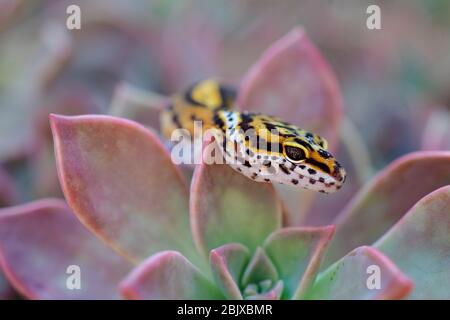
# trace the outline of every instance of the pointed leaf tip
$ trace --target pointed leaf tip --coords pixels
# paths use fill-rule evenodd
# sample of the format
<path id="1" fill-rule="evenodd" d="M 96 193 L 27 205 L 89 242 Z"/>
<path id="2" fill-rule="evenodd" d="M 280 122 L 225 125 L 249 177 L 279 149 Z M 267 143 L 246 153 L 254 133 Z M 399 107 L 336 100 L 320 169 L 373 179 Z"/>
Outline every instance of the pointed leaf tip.
<path id="1" fill-rule="evenodd" d="M 249 250 L 240 244 L 227 244 L 218 248 L 214 249 L 210 252 L 210 263 L 214 279 L 217 285 L 227 299 L 235 299 L 242 300 L 243 298 L 239 286 L 240 279 L 245 267 L 249 260 Z"/>
<path id="2" fill-rule="evenodd" d="M 323 256 L 335 230 L 335 226 L 326 226 L 324 227 L 298 227 L 284 228 L 276 231 L 270 235 L 264 244 L 264 248 L 279 272 L 280 276 L 284 283 L 284 288 L 283 297 L 287 299 L 302 299 L 304 295 L 314 282 Z"/>
<path id="3" fill-rule="evenodd" d="M 178 252 L 174 251 L 165 251 L 154 254 L 146 260 L 129 274 L 120 284 L 120 289 L 123 296 L 128 299 L 138 300 L 145 299 L 155 300 L 164 299 L 168 300 L 213 299 L 219 299 L 223 298 L 217 288 L 193 265 L 182 255 Z"/>
<path id="4" fill-rule="evenodd" d="M 381 299 L 385 300 L 396 299 L 403 299 L 410 293 L 413 288 L 413 282 L 401 272 L 399 268 L 386 256 L 375 248 L 364 246 L 352 251 L 320 274 L 313 286 L 306 296 L 307 299 L 355 299 L 359 300 L 366 299 Z"/>
<path id="5" fill-rule="evenodd" d="M 302 28 L 297 27 L 276 42 L 264 52 L 260 59 L 252 66 L 245 76 L 240 87 L 237 103 L 242 110 L 256 111 L 278 116 L 293 123 L 323 136 L 330 142 L 330 146 L 334 148 L 337 141 L 342 111 L 341 93 L 334 73 L 319 51 L 309 39 Z"/>

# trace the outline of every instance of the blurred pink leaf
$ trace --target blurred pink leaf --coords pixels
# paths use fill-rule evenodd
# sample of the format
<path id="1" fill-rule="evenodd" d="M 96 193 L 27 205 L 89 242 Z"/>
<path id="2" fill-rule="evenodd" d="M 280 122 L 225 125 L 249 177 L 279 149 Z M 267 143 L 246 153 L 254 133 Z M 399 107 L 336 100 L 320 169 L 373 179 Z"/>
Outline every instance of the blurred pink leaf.
<path id="1" fill-rule="evenodd" d="M 164 96 L 135 87 L 127 83 L 120 83 L 115 89 L 109 113 L 111 115 L 125 118 L 136 121 L 147 126 L 159 131 L 160 127 L 159 119 L 160 113 L 170 102 L 169 97 Z"/>
<path id="2" fill-rule="evenodd" d="M 413 287 L 412 281 L 405 276 L 391 260 L 376 249 L 369 247 L 359 247 L 345 256 L 319 275 L 313 287 L 307 295 L 306 299 L 386 299 L 401 299 L 407 296 Z M 379 274 L 379 287 L 371 288 L 377 285 L 376 280 L 372 280 L 371 276 L 375 277 Z"/>
<path id="3" fill-rule="evenodd" d="M 191 222 L 194 238 L 199 249 L 206 256 L 213 249 L 228 243 L 239 243 L 244 245 L 252 252 L 260 245 L 269 234 L 281 226 L 282 214 L 281 203 L 270 184 L 254 182 L 235 171 L 227 165 L 216 164 L 212 165 L 201 164 L 196 168 L 192 179 L 190 204 Z"/>
<path id="4" fill-rule="evenodd" d="M 23 205 L 0 210 L 0 263 L 9 280 L 24 297 L 32 299 L 107 299 L 118 298 L 118 290 L 117 286 L 121 278 L 131 269 L 131 265 L 125 260 L 99 241 L 81 225 L 62 200 L 46 199 Z M 71 290 L 67 288 L 66 282 L 70 274 L 65 273 L 70 265 L 80 266 L 81 290 Z"/>
<path id="5" fill-rule="evenodd" d="M 99 237 L 133 262 L 141 261 L 150 255 L 163 250 L 178 250 L 189 258 L 195 263 L 206 264 L 206 259 L 199 258 L 192 239 L 189 226 L 188 190 L 180 173 L 172 163 L 169 155 L 154 133 L 134 122 L 128 120 L 106 116 L 90 116 L 68 117 L 52 115 L 51 120 L 59 177 L 67 201 L 82 222 Z"/>
<path id="6" fill-rule="evenodd" d="M 414 281 L 414 289 L 409 298 L 416 299 L 450 299 L 450 271 L 449 267 L 450 237 L 450 186 L 445 186 L 431 193 L 423 198 L 380 239 L 373 245 L 394 261 L 404 273 Z"/>
<path id="7" fill-rule="evenodd" d="M 182 299 L 194 300 L 203 299 L 221 299 L 223 297 L 213 283 L 208 280 L 204 275 L 181 254 L 175 251 L 164 251 L 151 256 L 129 274 L 121 283 L 120 287 L 122 294 L 125 298 L 137 300 L 146 299 L 152 300 L 161 299 L 177 300 Z"/>
<path id="8" fill-rule="evenodd" d="M 237 102 L 240 109 L 254 111 L 274 115 L 321 135 L 329 141 L 331 147 L 335 149 L 340 125 L 342 109 L 341 95 L 335 75 L 318 50 L 306 35 L 303 29 L 297 27 L 272 45 L 253 66 L 248 72 L 241 83 Z"/>
<path id="9" fill-rule="evenodd" d="M 334 232 L 334 226 L 326 226 L 328 227 L 310 228 L 284 228 L 276 231 L 269 236 L 264 245 L 264 249 L 277 269 L 280 277 L 283 281 L 284 285 L 284 291 L 283 296 L 287 299 L 301 299 L 313 283 L 319 268 L 322 257 L 330 240 Z"/>
<path id="10" fill-rule="evenodd" d="M 217 66 L 219 61 L 221 49 L 220 45 L 221 35 L 219 30 L 212 24 L 208 22 L 208 17 L 202 15 L 200 11 L 192 11 L 180 17 L 175 11 L 172 19 L 177 19 L 177 23 L 171 23 L 165 26 L 160 33 L 160 43 L 154 48 L 157 52 L 162 72 L 161 74 L 163 86 L 172 92 L 176 92 L 185 88 L 186 84 L 204 78 L 217 74 Z"/>
<path id="11" fill-rule="evenodd" d="M 241 110 L 254 111 L 276 116 L 322 136 L 328 141 L 331 150 L 337 150 L 342 111 L 341 93 L 334 73 L 313 43 L 309 39 L 302 28 L 297 27 L 269 47 L 247 73 L 241 83 L 237 100 L 237 104 Z M 303 217 L 307 214 L 307 210 L 313 202 L 316 194 L 293 188 L 276 186 L 286 205 L 290 225 L 299 225 Z"/>
<path id="12" fill-rule="evenodd" d="M 34 121 L 34 130 L 35 134 L 34 139 L 35 151 L 30 157 L 31 159 L 30 164 L 33 175 L 33 189 L 32 191 L 33 197 L 39 198 L 46 197 L 62 196 L 55 163 L 55 156 L 52 135 L 48 121 L 48 114 L 55 113 L 65 115 L 96 114 L 100 112 L 100 107 L 94 98 L 93 94 L 88 88 L 68 86 L 63 89 L 59 90 L 48 95 L 40 107 L 40 112 L 36 114 Z"/>
<path id="13" fill-rule="evenodd" d="M 375 241 L 401 218 L 420 198 L 442 186 L 450 184 L 450 152 L 417 152 L 402 157 L 395 161 L 377 175 L 348 205 L 338 217 L 337 222 L 336 234 L 328 252 L 325 265 L 328 265 L 353 248 L 362 245 L 370 244 Z"/>
<path id="14" fill-rule="evenodd" d="M 215 249 L 210 252 L 210 262 L 215 282 L 217 284 L 221 291 L 227 299 L 237 299 L 242 300 L 243 298 L 239 286 L 240 278 L 249 260 L 249 250 L 242 245 L 234 243 L 235 244 L 227 244 Z"/>

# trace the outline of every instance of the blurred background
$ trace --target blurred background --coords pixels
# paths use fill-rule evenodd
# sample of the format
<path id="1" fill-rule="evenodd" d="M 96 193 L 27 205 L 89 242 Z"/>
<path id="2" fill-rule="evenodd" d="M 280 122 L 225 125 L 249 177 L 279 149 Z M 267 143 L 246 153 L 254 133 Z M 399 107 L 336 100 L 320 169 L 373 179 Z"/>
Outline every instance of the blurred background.
<path id="1" fill-rule="evenodd" d="M 64 114 L 109 113 L 111 101 L 118 86 L 125 82 L 138 88 L 163 94 L 171 94 L 202 78 L 216 76 L 236 84 L 267 47 L 296 26 L 301 26 L 326 58 L 336 74 L 343 93 L 344 111 L 347 120 L 344 161 L 363 164 L 358 169 L 361 180 L 367 180 L 378 170 L 399 156 L 415 150 L 450 149 L 450 0 L 400 0 L 396 1 L 268 0 L 88 0 L 84 1 L 42 0 L 0 0 L 0 207 L 50 196 L 61 196 L 53 156 L 53 145 L 48 123 L 49 112 Z M 381 30 L 367 30 L 366 25 L 366 7 L 375 3 L 381 7 Z M 66 9 L 71 3 L 81 7 L 81 30 L 67 30 L 66 25 Z M 358 183 L 347 191 L 347 199 L 358 189 Z"/>

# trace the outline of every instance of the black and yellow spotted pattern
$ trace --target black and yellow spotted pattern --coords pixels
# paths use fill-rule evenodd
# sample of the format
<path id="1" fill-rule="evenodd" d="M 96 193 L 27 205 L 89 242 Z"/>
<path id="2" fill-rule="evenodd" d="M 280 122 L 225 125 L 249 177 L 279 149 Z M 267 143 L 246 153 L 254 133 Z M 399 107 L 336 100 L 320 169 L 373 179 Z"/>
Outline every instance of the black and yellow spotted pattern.
<path id="1" fill-rule="evenodd" d="M 266 115 L 246 112 L 240 112 L 233 109 L 235 102 L 236 92 L 233 88 L 223 85 L 212 79 L 208 79 L 194 85 L 184 93 L 175 95 L 170 106 L 161 114 L 161 126 L 163 135 L 169 140 L 175 129 L 185 129 L 194 137 L 194 121 L 200 121 L 203 126 L 202 130 L 214 129 L 217 140 L 227 164 L 239 172 L 256 181 L 289 184 L 325 193 L 333 192 L 339 189 L 345 180 L 345 171 L 335 159 L 327 150 L 327 142 L 321 137 L 275 117 Z"/>

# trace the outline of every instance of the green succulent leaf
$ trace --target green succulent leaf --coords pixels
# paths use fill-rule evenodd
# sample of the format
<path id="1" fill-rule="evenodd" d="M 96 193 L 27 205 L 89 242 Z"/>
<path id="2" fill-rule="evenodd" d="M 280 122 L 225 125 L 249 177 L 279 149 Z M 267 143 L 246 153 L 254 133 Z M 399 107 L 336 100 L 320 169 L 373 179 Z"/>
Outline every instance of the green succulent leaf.
<path id="1" fill-rule="evenodd" d="M 384 255 L 376 249 L 369 247 L 359 247 L 348 254 L 320 274 L 311 290 L 306 294 L 306 299 L 401 299 L 408 295 L 413 286 L 412 281 L 402 274 L 402 272 Z"/>
<path id="2" fill-rule="evenodd" d="M 239 280 L 249 260 L 249 250 L 242 245 L 238 244 L 227 244 L 218 248 L 214 249 L 210 253 L 210 263 L 214 280 L 219 288 L 226 298 L 231 299 L 236 299 L 240 300 L 243 299 L 239 286 Z"/>
<path id="3" fill-rule="evenodd" d="M 190 211 L 191 217 L 191 224 L 194 238 L 199 249 L 206 257 L 212 249 L 230 243 L 239 243 L 245 246 L 252 252 L 261 244 L 270 233 L 281 227 L 282 213 L 281 202 L 270 184 L 254 182 L 226 165 L 217 164 L 211 165 L 202 164 L 195 169 L 194 175 L 191 186 Z"/>
<path id="4" fill-rule="evenodd" d="M 257 247 L 256 251 L 243 274 L 241 280 L 241 286 L 244 288 L 255 283 L 258 287 L 263 286 L 258 289 L 264 289 L 264 281 L 269 280 L 273 283 L 278 280 L 278 273 L 275 267 L 269 258 L 261 247 Z"/>
<path id="5" fill-rule="evenodd" d="M 280 277 L 283 281 L 284 285 L 283 299 L 301 299 L 314 281 L 319 268 L 322 257 L 334 232 L 334 226 L 328 226 L 326 227 L 309 228 L 305 227 L 285 228 L 276 231 L 270 235 L 264 244 L 264 249 L 277 269 Z"/>
<path id="6" fill-rule="evenodd" d="M 433 192 L 422 199 L 394 226 L 381 238 L 373 246 L 391 258 L 407 276 L 414 280 L 414 289 L 408 298 L 415 299 L 450 299 L 450 186 L 446 186 Z"/>

